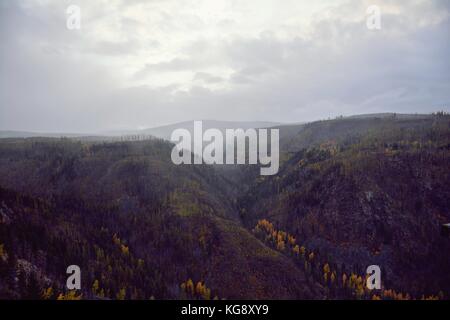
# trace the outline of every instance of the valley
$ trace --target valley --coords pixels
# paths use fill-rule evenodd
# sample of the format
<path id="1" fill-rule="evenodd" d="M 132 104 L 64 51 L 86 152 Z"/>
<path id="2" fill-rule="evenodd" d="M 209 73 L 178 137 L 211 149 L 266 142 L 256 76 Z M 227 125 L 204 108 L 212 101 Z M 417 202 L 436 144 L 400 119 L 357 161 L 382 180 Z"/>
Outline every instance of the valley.
<path id="1" fill-rule="evenodd" d="M 441 225 L 450 222 L 450 173 L 448 166 L 450 155 L 450 116 L 442 114 L 411 117 L 391 115 L 345 118 L 295 125 L 275 125 L 280 131 L 280 165 L 278 175 L 261 177 L 259 165 L 174 165 L 170 158 L 173 145 L 161 139 L 142 141 L 114 141 L 37 137 L 0 139 L 0 297 L 16 299 L 36 298 L 43 299 L 215 299 L 448 299 L 450 292 L 449 260 L 450 239 L 441 235 Z M 82 271 L 82 290 L 73 295 L 64 288 L 66 266 L 78 264 Z M 370 293 L 364 287 L 365 268 L 373 263 L 381 266 L 383 289 Z"/>

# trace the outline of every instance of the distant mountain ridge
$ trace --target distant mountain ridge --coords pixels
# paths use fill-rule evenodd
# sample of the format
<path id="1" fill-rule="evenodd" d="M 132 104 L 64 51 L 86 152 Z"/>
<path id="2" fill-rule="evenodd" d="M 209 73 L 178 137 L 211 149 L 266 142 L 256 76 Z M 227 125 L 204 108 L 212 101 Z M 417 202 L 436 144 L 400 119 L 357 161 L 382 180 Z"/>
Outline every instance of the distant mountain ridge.
<path id="1" fill-rule="evenodd" d="M 66 133 L 50 133 L 36 132 L 26 131 L 4 130 L 0 130 L 0 138 L 21 138 L 42 137 L 66 137 L 70 138 L 86 136 L 91 136 L 88 134 Z"/>
<path id="2" fill-rule="evenodd" d="M 173 131 L 177 129 L 187 129 L 192 135 L 193 133 L 194 120 L 190 121 L 186 121 L 147 129 L 130 131 L 113 131 L 105 133 L 109 136 L 132 135 L 149 135 L 166 140 L 170 140 L 170 137 Z M 223 131 L 226 129 L 242 129 L 246 130 L 252 128 L 265 128 L 283 125 L 279 122 L 257 121 L 230 121 L 208 120 L 201 120 L 203 125 L 203 130 L 214 128 Z"/>
<path id="3" fill-rule="evenodd" d="M 145 129 L 137 130 L 121 130 L 107 131 L 96 133 L 51 133 L 26 131 L 4 130 L 0 130 L 0 138 L 20 138 L 43 137 L 57 137 L 80 138 L 88 138 L 107 139 L 111 137 L 138 135 L 147 135 L 162 139 L 169 140 L 172 132 L 177 129 L 186 129 L 192 132 L 193 128 L 194 120 L 193 120 Z M 220 130 L 231 129 L 236 129 L 240 128 L 246 130 L 250 128 L 264 128 L 278 126 L 283 124 L 278 122 L 258 121 L 230 121 L 208 120 L 201 120 L 203 123 L 203 131 L 213 127 Z"/>
<path id="4" fill-rule="evenodd" d="M 245 299 L 406 299 L 434 298 L 447 299 L 450 295 L 449 258 L 450 242 L 441 233 L 441 227 L 450 221 L 449 206 L 450 115 L 438 114 L 428 117 L 403 119 L 397 116 L 338 119 L 280 126 L 280 168 L 276 176 L 261 177 L 258 165 L 223 166 L 175 165 L 171 160 L 172 143 L 160 139 L 130 140 L 117 143 L 114 136 L 104 140 L 37 138 L 0 139 L 0 299 L 55 299 L 65 292 L 65 268 L 73 261 L 82 268 L 83 286 L 80 292 L 83 299 L 188 299 L 192 298 Z M 382 267 L 382 290 L 374 293 L 363 289 L 363 281 L 368 264 Z M 195 283 L 201 290 L 191 290 Z"/>
<path id="5" fill-rule="evenodd" d="M 192 135 L 194 120 L 181 122 L 139 130 L 117 130 L 105 131 L 94 133 L 52 133 L 25 131 L 5 130 L 0 130 L 0 138 L 20 138 L 43 137 L 52 137 L 56 138 L 60 137 L 89 139 L 98 140 L 108 140 L 112 137 L 139 135 L 148 135 L 167 140 L 170 140 L 170 136 L 173 131 L 180 128 L 188 130 Z M 202 120 L 203 124 L 203 130 L 214 128 L 224 131 L 226 129 L 236 129 L 240 128 L 246 130 L 252 128 L 271 128 L 269 127 L 279 128 L 290 134 L 297 131 L 302 128 L 304 124 L 318 122 L 316 121 L 285 123 L 266 121 L 231 121 L 209 120 Z M 344 119 L 376 119 L 395 118 L 399 120 L 416 119 L 429 118 L 434 115 L 428 114 L 411 114 L 389 113 L 376 113 L 372 114 L 365 114 L 341 117 Z"/>

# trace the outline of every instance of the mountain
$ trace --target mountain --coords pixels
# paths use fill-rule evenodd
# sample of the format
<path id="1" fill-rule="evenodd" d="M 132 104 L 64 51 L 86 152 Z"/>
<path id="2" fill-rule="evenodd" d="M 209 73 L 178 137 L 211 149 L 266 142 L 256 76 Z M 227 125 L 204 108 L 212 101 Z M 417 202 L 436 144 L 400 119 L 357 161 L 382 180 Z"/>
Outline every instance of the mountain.
<path id="1" fill-rule="evenodd" d="M 116 137 L 139 136 L 150 136 L 162 139 L 169 140 L 173 131 L 177 129 L 186 129 L 193 134 L 193 129 L 194 121 L 186 121 L 168 125 L 145 129 L 137 130 L 124 130 L 108 131 L 97 133 L 49 133 L 37 132 L 15 131 L 0 130 L 0 138 L 26 138 L 37 137 L 58 138 L 62 137 L 75 138 L 82 140 L 104 141 L 121 140 Z M 251 121 L 228 121 L 206 120 L 202 120 L 204 130 L 212 128 L 218 129 L 224 132 L 225 129 L 236 129 L 240 128 L 246 130 L 250 128 L 266 128 L 281 125 L 277 122 Z"/>
<path id="2" fill-rule="evenodd" d="M 450 258 L 442 253 L 450 251 L 450 240 L 441 235 L 441 226 L 450 220 L 450 193 L 448 187 L 450 180 L 448 165 L 450 158 L 450 116 L 435 116 L 415 118 L 351 118 L 317 122 L 306 125 L 284 142 L 288 155 L 277 176 L 261 179 L 253 172 L 254 181 L 241 196 L 238 202 L 244 224 L 250 229 L 264 219 L 271 222 L 279 229 L 294 235 L 307 249 L 312 251 L 340 277 L 344 274 L 364 274 L 364 267 L 373 264 L 382 266 L 385 285 L 416 297 L 441 291 L 448 293 L 450 288 Z"/>
<path id="3" fill-rule="evenodd" d="M 429 118 L 433 118 L 433 114 L 416 114 L 418 113 L 413 114 L 391 113 L 374 113 L 372 114 L 367 114 L 355 115 L 346 117 L 346 118 L 357 119 L 377 118 L 379 119 L 394 118 L 400 120 L 409 120 L 418 119 Z"/>
<path id="4" fill-rule="evenodd" d="M 1 250 L 0 269 L 0 298 L 40 298 L 47 289 L 47 297 L 55 298 L 64 292 L 67 265 L 77 264 L 82 269 L 83 298 L 116 298 L 123 295 L 129 299 L 168 299 L 199 296 L 181 289 L 180 285 L 189 281 L 200 282 L 209 289 L 211 297 L 243 299 L 284 298 L 306 299 L 320 296 L 321 287 L 306 283 L 305 273 L 287 257 L 265 245 L 241 225 L 232 200 L 234 186 L 215 173 L 214 168 L 207 166 L 174 166 L 170 159 L 171 144 L 160 140 L 133 142 L 99 143 L 85 143 L 63 139 L 21 139 L 14 141 L 10 140 L 0 143 L 0 239 Z"/>
<path id="5" fill-rule="evenodd" d="M 279 174 L 272 176 L 260 176 L 258 165 L 227 166 L 173 165 L 170 158 L 172 143 L 159 139 L 136 141 L 91 140 L 60 138 L 17 138 L 0 139 L 0 298 L 167 299 L 209 299 L 215 297 L 222 299 L 400 299 L 418 298 L 448 299 L 450 292 L 449 259 L 450 239 L 441 232 L 443 224 L 450 222 L 449 204 L 450 116 L 443 114 L 419 117 L 375 116 L 337 119 L 303 124 L 275 125 L 280 131 L 281 158 Z M 83 288 L 76 292 L 65 290 L 66 267 L 74 264 L 81 267 Z M 365 288 L 365 268 L 373 263 L 382 269 L 382 290 L 371 291 Z M 206 127 L 214 125 L 219 127 L 220 123 L 207 123 Z M 172 127 L 159 130 L 168 133 Z"/>
<path id="6" fill-rule="evenodd" d="M 56 138 L 61 137 L 69 137 L 71 138 L 87 136 L 86 134 L 66 133 L 40 133 L 36 132 L 18 131 L 6 131 L 8 130 L 1 131 L 0 129 L 0 139 L 3 138 L 21 138 L 42 137 L 52 137 Z"/>
<path id="7" fill-rule="evenodd" d="M 303 124 L 278 126 L 274 127 L 280 129 L 280 148 L 285 151 L 290 152 L 295 152 L 305 148 L 318 145 L 324 142 L 340 143 L 340 142 L 358 139 L 362 135 L 373 133 L 381 133 L 385 130 L 389 130 L 394 127 L 398 129 L 419 129 L 430 126 L 434 122 L 436 117 L 432 115 L 411 115 L 381 114 L 368 115 L 348 117 L 341 117 L 331 120 L 324 120 Z"/>
<path id="8" fill-rule="evenodd" d="M 108 136 L 132 136 L 130 135 L 152 136 L 163 139 L 169 140 L 173 131 L 177 129 L 187 129 L 193 136 L 194 121 L 186 121 L 173 124 L 151 128 L 139 130 L 117 131 L 110 131 L 103 133 Z M 280 123 L 275 122 L 253 121 L 228 121 L 206 120 L 202 120 L 203 130 L 204 131 L 212 128 L 220 130 L 223 132 L 227 129 L 242 129 L 246 130 L 252 128 L 266 128 L 280 125 Z"/>

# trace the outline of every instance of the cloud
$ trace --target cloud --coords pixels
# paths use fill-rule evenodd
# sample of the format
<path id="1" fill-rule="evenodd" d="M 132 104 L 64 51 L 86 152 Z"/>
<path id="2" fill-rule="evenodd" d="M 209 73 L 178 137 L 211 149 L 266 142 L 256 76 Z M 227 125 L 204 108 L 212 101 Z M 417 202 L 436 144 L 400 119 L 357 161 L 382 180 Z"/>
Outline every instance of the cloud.
<path id="1" fill-rule="evenodd" d="M 224 80 L 223 78 L 204 72 L 197 72 L 194 77 L 194 81 L 198 81 L 204 83 L 214 84 L 218 83 L 222 83 Z"/>
<path id="2" fill-rule="evenodd" d="M 80 1 L 82 12 L 82 30 L 70 31 L 65 28 L 66 2 L 48 1 L 4 1 L 0 5 L 0 128 L 43 131 L 93 131 L 145 127 L 192 119 L 303 121 L 343 115 L 378 112 L 428 112 L 450 108 L 450 5 L 448 1 L 429 1 L 413 0 L 407 3 L 397 0 L 369 1 L 343 0 L 312 4 L 306 1 L 249 0 L 245 2 L 227 1 L 124 1 L 102 2 Z M 366 29 L 366 9 L 371 4 L 379 4 L 382 14 L 382 30 L 376 31 Z"/>

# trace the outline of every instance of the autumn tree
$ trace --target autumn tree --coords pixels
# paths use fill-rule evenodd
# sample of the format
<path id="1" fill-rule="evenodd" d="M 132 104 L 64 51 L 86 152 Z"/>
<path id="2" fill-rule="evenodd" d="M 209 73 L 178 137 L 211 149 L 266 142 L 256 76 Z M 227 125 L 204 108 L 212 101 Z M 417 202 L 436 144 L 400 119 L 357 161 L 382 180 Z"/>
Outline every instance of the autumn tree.
<path id="1" fill-rule="evenodd" d="M 126 294 L 126 288 L 121 288 L 117 294 L 116 295 L 116 299 L 119 300 L 125 300 Z"/>

